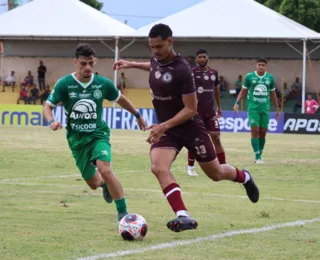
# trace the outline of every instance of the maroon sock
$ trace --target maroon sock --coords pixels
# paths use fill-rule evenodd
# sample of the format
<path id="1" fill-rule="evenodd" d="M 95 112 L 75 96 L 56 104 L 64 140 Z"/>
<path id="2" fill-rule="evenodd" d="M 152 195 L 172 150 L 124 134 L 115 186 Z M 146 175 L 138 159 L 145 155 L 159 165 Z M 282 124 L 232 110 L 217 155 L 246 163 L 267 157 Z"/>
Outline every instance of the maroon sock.
<path id="1" fill-rule="evenodd" d="M 192 166 L 190 167 L 194 166 L 195 158 L 192 153 L 188 151 L 188 166 Z"/>
<path id="2" fill-rule="evenodd" d="M 236 175 L 237 173 L 236 178 L 234 181 L 235 182 L 244 183 L 245 179 L 245 174 L 241 169 L 240 171 L 237 167 L 236 170 Z"/>
<path id="3" fill-rule="evenodd" d="M 180 186 L 176 183 L 172 183 L 165 188 L 164 187 L 163 192 L 167 198 L 168 201 L 172 209 L 175 213 L 178 211 L 183 210 L 187 210 L 182 199 L 181 195 L 181 191 Z"/>
<path id="4" fill-rule="evenodd" d="M 226 164 L 226 161 L 225 152 L 217 154 L 217 157 L 220 164 Z"/>

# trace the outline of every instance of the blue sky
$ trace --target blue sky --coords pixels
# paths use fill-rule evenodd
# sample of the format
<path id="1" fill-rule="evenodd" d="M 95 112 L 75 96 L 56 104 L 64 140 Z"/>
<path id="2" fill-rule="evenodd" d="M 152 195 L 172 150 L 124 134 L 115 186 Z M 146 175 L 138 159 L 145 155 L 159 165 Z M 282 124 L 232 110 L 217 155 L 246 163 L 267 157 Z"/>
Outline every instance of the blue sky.
<path id="1" fill-rule="evenodd" d="M 127 20 L 129 25 L 134 28 L 138 28 L 150 23 L 158 20 L 172 14 L 191 6 L 195 4 L 204 1 L 202 0 L 163 0 L 159 1 L 145 0 L 98 0 L 104 3 L 103 11 L 114 18 L 122 22 Z M 6 11 L 6 7 L 2 6 L 1 5 L 7 3 L 7 0 L 0 0 L 0 14 Z M 22 0 L 23 4 L 29 1 L 27 0 Z"/>

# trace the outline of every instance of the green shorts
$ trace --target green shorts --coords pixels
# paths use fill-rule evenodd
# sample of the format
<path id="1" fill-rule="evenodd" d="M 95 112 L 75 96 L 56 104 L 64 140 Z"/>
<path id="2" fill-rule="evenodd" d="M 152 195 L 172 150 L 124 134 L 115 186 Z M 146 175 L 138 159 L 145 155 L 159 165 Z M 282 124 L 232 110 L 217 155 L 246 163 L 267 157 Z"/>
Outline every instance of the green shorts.
<path id="1" fill-rule="evenodd" d="M 88 144 L 77 149 L 72 150 L 73 156 L 84 180 L 86 181 L 90 179 L 95 175 L 96 169 L 95 164 L 96 160 L 105 161 L 111 163 L 112 156 L 111 151 L 111 145 L 108 139 L 96 139 Z"/>
<path id="2" fill-rule="evenodd" d="M 258 126 L 265 129 L 268 129 L 269 122 L 270 116 L 270 112 L 266 110 L 249 110 L 248 112 L 248 116 L 250 127 L 253 127 Z"/>

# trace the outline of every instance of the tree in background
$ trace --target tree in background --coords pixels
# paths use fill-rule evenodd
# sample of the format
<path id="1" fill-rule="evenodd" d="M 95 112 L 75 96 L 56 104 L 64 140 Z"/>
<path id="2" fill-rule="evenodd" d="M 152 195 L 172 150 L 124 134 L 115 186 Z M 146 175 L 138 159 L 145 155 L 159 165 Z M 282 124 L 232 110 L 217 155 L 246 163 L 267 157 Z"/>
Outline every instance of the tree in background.
<path id="1" fill-rule="evenodd" d="M 264 5 L 297 22 L 305 26 L 318 32 L 320 32 L 320 0 L 255 0 Z"/>
<path id="2" fill-rule="evenodd" d="M 96 0 L 79 0 L 82 2 L 100 11 L 102 9 L 103 5 L 103 3 Z"/>

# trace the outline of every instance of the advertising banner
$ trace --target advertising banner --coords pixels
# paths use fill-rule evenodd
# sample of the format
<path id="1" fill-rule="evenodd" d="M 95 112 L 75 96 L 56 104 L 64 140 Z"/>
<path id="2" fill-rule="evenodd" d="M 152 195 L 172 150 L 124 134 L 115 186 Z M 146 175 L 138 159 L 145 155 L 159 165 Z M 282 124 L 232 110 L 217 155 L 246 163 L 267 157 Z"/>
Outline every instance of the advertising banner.
<path id="1" fill-rule="evenodd" d="M 320 134 L 320 114 L 311 115 L 307 114 L 295 114 L 287 113 L 285 114 L 284 133 L 299 134 Z"/>
<path id="2" fill-rule="evenodd" d="M 0 105 L 1 125 L 8 125 L 47 126 L 47 122 L 43 119 L 42 111 L 43 107 L 34 105 Z M 125 110 L 118 108 L 103 108 L 103 120 L 105 120 L 110 128 L 115 129 L 127 129 L 131 130 L 138 129 L 135 117 Z M 247 112 L 240 112 L 236 113 L 232 111 L 223 111 L 223 117 L 219 118 L 220 127 L 222 132 L 250 132 L 249 121 L 248 123 Z M 282 112 L 280 121 L 276 120 L 275 112 L 270 112 L 270 121 L 268 131 L 271 133 L 283 133 L 284 115 Z M 144 109 L 142 108 L 138 110 L 145 119 L 148 126 L 157 122 L 154 109 Z M 60 121 L 65 127 L 66 123 L 66 117 L 63 107 L 60 106 L 55 108 L 53 112 L 55 120 Z"/>

